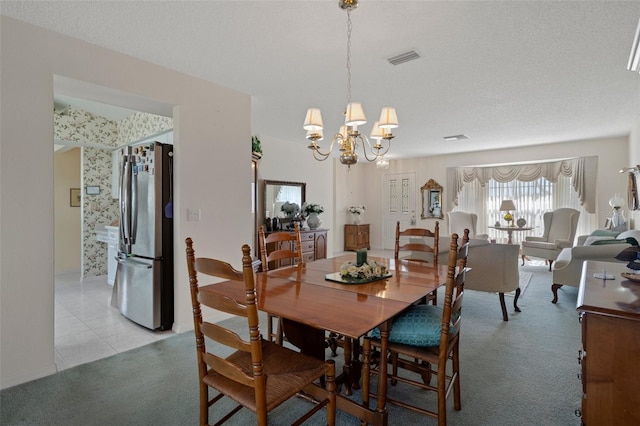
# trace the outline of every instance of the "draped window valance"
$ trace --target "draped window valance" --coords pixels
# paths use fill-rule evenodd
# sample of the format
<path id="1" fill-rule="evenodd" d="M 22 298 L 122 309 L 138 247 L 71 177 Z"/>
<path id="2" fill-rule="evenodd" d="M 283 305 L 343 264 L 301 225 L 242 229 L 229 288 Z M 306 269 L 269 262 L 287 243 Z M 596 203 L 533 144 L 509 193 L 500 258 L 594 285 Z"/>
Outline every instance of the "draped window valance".
<path id="1" fill-rule="evenodd" d="M 595 199 L 597 164 L 597 157 L 581 157 L 557 161 L 532 164 L 509 165 L 490 167 L 464 167 L 448 168 L 447 173 L 448 186 L 452 190 L 447 191 L 447 202 L 450 207 L 456 206 L 459 194 L 465 184 L 474 180 L 478 180 L 482 187 L 492 179 L 499 182 L 509 182 L 515 180 L 527 182 L 536 180 L 543 177 L 550 181 L 555 183 L 560 175 L 572 177 L 572 185 L 577 194 L 582 205 L 588 213 L 595 213 Z"/>

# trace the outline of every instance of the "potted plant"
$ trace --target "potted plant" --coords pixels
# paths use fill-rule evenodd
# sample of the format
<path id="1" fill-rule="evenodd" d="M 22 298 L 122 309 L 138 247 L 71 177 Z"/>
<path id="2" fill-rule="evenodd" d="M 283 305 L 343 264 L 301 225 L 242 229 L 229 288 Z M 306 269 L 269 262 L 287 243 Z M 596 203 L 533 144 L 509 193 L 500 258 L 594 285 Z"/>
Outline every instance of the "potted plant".
<path id="1" fill-rule="evenodd" d="M 253 154 L 259 158 L 262 156 L 262 152 L 261 143 L 260 139 L 256 136 L 252 136 L 252 154 Z"/>

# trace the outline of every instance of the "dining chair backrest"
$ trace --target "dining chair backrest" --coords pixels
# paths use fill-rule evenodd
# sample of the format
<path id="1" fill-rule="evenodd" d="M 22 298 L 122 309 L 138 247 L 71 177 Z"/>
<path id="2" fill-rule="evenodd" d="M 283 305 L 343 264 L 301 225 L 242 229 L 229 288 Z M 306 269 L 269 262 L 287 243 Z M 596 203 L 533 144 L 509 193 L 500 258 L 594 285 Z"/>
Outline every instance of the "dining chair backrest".
<path id="1" fill-rule="evenodd" d="M 192 238 L 186 238 L 186 256 L 194 320 L 200 392 L 200 424 L 208 424 L 208 407 L 218 400 L 219 396 L 209 400 L 207 387 L 213 387 L 222 395 L 230 397 L 240 405 L 229 414 L 235 413 L 242 405 L 256 413 L 259 425 L 267 425 L 267 413 L 317 380 L 327 375 L 328 389 L 335 386 L 333 379 L 335 365 L 331 362 L 326 363 L 264 340 L 260 334 L 254 275 L 250 246 L 242 245 L 242 271 L 236 270 L 229 264 L 220 260 L 195 256 Z M 204 321 L 201 305 L 225 313 L 246 318 L 250 340 L 245 341 L 234 331 L 216 323 Z M 225 280 L 236 281 L 244 287 L 243 298 L 237 299 L 210 291 L 200 291 L 198 284 L 198 273 Z M 335 394 L 327 393 L 327 398 L 319 405 L 329 407 L 328 419 L 335 415 Z M 213 342 L 211 351 L 207 351 L 205 337 Z M 228 348 L 235 352 L 229 355 Z M 315 408 L 310 411 L 315 412 L 319 408 Z"/>
<path id="2" fill-rule="evenodd" d="M 295 222 L 293 233 L 284 231 L 279 232 L 265 233 L 264 226 L 260 226 L 259 235 L 260 252 L 263 270 L 264 271 L 277 268 L 282 264 L 289 260 L 290 264 L 303 263 L 302 247 L 299 224 Z"/>
<path id="3" fill-rule="evenodd" d="M 465 229 L 459 248 L 458 243 L 459 237 L 457 233 L 452 234 L 449 250 L 447 269 L 447 275 L 444 296 L 440 348 L 440 355 L 447 354 L 447 348 L 451 340 L 459 334 L 460 330 L 460 324 L 462 317 L 462 303 L 464 291 L 464 285 L 467 269 L 467 263 L 469 248 L 469 230 Z M 451 324 L 454 332 L 449 333 Z M 442 362 L 447 361 L 443 359 Z"/>
<path id="4" fill-rule="evenodd" d="M 435 221 L 435 227 L 433 231 L 425 228 L 408 228 L 403 231 L 400 230 L 400 222 L 398 221 L 396 225 L 396 231 L 394 257 L 396 260 L 399 259 L 399 251 L 407 251 L 411 252 L 410 257 L 405 257 L 402 259 L 427 263 L 429 261 L 422 257 L 416 257 L 415 254 L 424 253 L 431 254 L 433 263 L 437 265 L 439 237 L 439 221 Z M 432 240 L 431 246 L 427 239 Z"/>

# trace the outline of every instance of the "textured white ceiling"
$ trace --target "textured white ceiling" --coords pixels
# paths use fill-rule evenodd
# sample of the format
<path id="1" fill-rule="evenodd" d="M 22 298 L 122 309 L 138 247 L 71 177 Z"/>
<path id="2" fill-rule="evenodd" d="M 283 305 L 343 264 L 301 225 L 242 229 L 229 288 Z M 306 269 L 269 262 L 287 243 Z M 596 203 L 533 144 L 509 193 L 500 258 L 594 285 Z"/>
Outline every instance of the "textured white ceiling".
<path id="1" fill-rule="evenodd" d="M 396 106 L 400 121 L 391 158 L 449 153 L 592 138 L 627 135 L 640 110 L 640 75 L 625 69 L 640 14 L 640 1 L 385 1 L 361 0 L 361 6 L 352 13 L 352 98 L 362 102 L 370 122 L 362 128 L 367 133 L 383 106 Z M 337 0 L 310 1 L 96 1 L 0 2 L 1 13 L 40 26 L 226 86 L 252 95 L 252 132 L 305 145 L 302 123 L 306 109 L 312 105 L 322 108 L 326 135 L 338 129 L 346 101 L 346 13 L 337 7 Z M 410 49 L 418 50 L 422 59 L 393 67 L 385 59 Z M 442 137 L 462 133 L 471 137 L 461 142 L 445 142 Z"/>

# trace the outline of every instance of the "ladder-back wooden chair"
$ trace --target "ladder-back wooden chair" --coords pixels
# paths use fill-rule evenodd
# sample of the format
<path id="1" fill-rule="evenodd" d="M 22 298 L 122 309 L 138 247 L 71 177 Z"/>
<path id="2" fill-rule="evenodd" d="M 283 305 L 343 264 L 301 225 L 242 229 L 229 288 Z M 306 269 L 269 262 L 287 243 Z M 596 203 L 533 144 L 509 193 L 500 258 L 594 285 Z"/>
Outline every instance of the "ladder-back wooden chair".
<path id="1" fill-rule="evenodd" d="M 294 226 L 294 230 L 293 234 L 286 231 L 277 232 L 266 234 L 263 225 L 259 229 L 259 237 L 260 253 L 263 271 L 275 269 L 281 266 L 303 263 L 302 246 L 299 225 L 297 221 Z M 280 319 L 276 316 L 268 314 L 267 332 L 269 340 L 282 344 L 283 338 L 283 333 Z M 272 325 L 276 320 L 276 326 Z"/>
<path id="2" fill-rule="evenodd" d="M 408 228 L 403 231 L 400 230 L 400 222 L 398 221 L 396 225 L 395 244 L 394 256 L 395 260 L 399 260 L 399 253 L 402 251 L 410 251 L 409 255 L 402 258 L 403 260 L 407 260 L 424 263 L 431 263 L 436 268 L 438 262 L 439 234 L 439 221 L 435 221 L 435 227 L 433 231 L 425 228 Z M 434 291 L 426 297 L 422 302 L 427 303 L 430 299 L 435 306 L 437 303 L 437 292 Z M 432 241 L 431 245 L 428 241 Z"/>
<path id="3" fill-rule="evenodd" d="M 235 270 L 230 264 L 210 258 L 196 258 L 191 238 L 186 238 L 186 255 L 194 317 L 199 383 L 200 409 L 200 425 L 207 425 L 209 421 L 209 407 L 226 396 L 239 403 L 234 409 L 223 415 L 218 424 L 223 423 L 244 407 L 256 413 L 258 425 L 267 425 L 267 415 L 276 407 L 307 388 L 310 394 L 318 395 L 317 389 L 309 389 L 316 381 L 325 380 L 327 392 L 321 392 L 323 399 L 314 403 L 313 408 L 293 424 L 300 424 L 326 406 L 327 425 L 335 425 L 336 406 L 335 379 L 335 365 L 333 360 L 323 361 L 294 351 L 263 339 L 260 334 L 250 246 L 243 245 L 242 272 Z M 247 299 L 237 300 L 211 292 L 200 292 L 198 284 L 198 273 L 222 279 L 238 281 L 245 289 Z M 246 341 L 233 331 L 218 324 L 203 321 L 201 306 L 246 318 L 250 339 Z M 209 400 L 209 386 L 219 393 Z M 214 341 L 208 352 L 205 342 L 205 337 Z M 227 347 L 235 351 L 228 356 Z"/>
<path id="4" fill-rule="evenodd" d="M 388 377 L 393 385 L 399 382 L 437 393 L 437 410 L 425 408 L 424 403 L 420 406 L 403 398 L 402 401 L 394 399 L 392 395 L 387 395 L 387 402 L 437 418 L 440 426 L 446 425 L 446 397 L 453 389 L 455 410 L 461 410 L 459 363 L 459 339 L 462 315 L 462 306 L 468 249 L 468 230 L 464 230 L 466 238 L 458 249 L 458 234 L 452 234 L 448 260 L 448 269 L 443 306 L 423 305 L 414 305 L 394 319 L 389 336 L 389 357 L 392 363 Z M 365 338 L 363 350 L 363 403 L 368 406 L 369 397 L 377 394 L 370 392 L 370 373 L 378 373 L 378 366 L 371 367 L 371 347 L 380 348 L 380 339 L 371 336 Z M 406 373 L 399 375 L 399 368 L 419 374 L 422 381 Z M 380 354 L 379 362 L 387 362 L 386 354 Z M 435 386 L 430 384 L 432 375 L 436 375 L 437 381 Z M 423 393 L 415 392 L 417 400 L 427 396 Z M 451 369 L 447 372 L 447 364 L 451 360 Z"/>

